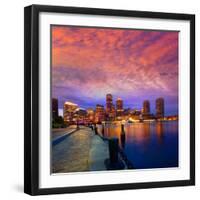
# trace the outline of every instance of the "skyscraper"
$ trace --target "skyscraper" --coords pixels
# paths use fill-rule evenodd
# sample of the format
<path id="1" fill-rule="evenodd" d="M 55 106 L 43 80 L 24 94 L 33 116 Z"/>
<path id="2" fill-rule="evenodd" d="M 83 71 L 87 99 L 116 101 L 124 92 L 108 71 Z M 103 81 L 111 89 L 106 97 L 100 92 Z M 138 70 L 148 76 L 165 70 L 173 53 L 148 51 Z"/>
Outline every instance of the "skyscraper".
<path id="1" fill-rule="evenodd" d="M 63 114 L 64 118 L 64 122 L 66 123 L 73 122 L 73 118 L 77 108 L 78 108 L 78 105 L 71 102 L 65 102 L 64 105 Z"/>
<path id="2" fill-rule="evenodd" d="M 115 105 L 113 103 L 112 106 L 111 111 L 109 116 L 111 120 L 114 120 L 116 116 L 116 112 Z"/>
<path id="3" fill-rule="evenodd" d="M 121 116 L 123 112 L 123 100 L 120 98 L 119 97 L 116 101 L 116 114 L 117 116 Z"/>
<path id="4" fill-rule="evenodd" d="M 99 104 L 96 105 L 95 116 L 95 123 L 99 123 L 105 120 L 105 115 L 104 106 Z"/>
<path id="5" fill-rule="evenodd" d="M 164 99 L 163 98 L 160 98 L 156 99 L 156 116 L 157 118 L 161 118 L 164 117 Z"/>
<path id="6" fill-rule="evenodd" d="M 106 113 L 110 113 L 112 109 L 113 102 L 112 99 L 112 95 L 111 94 L 107 94 L 106 97 Z"/>
<path id="7" fill-rule="evenodd" d="M 107 94 L 106 97 L 106 120 L 114 120 L 115 116 L 116 116 L 116 112 L 115 107 L 113 103 L 113 99 L 112 94 Z"/>
<path id="8" fill-rule="evenodd" d="M 55 120 L 58 116 L 58 99 L 54 98 L 52 100 L 52 119 Z"/>
<path id="9" fill-rule="evenodd" d="M 73 120 L 79 124 L 83 124 L 87 123 L 87 112 L 84 108 L 80 108 L 80 107 L 76 109 L 73 116 Z"/>
<path id="10" fill-rule="evenodd" d="M 88 121 L 92 123 L 94 122 L 94 120 L 95 114 L 94 116 L 95 113 L 93 109 L 92 108 L 88 108 L 87 111 L 87 113 Z"/>
<path id="11" fill-rule="evenodd" d="M 150 114 L 150 104 L 149 100 L 145 100 L 143 103 L 143 114 Z"/>

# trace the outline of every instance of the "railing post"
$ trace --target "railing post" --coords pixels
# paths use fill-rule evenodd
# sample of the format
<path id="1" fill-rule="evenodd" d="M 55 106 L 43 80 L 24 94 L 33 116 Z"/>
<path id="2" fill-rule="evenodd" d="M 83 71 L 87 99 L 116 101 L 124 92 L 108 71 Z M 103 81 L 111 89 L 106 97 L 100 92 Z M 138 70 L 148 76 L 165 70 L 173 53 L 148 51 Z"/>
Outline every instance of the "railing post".
<path id="1" fill-rule="evenodd" d="M 91 129 L 92 131 L 93 129 L 93 124 L 90 124 L 89 126 Z"/>
<path id="2" fill-rule="evenodd" d="M 95 129 L 95 134 L 98 135 L 98 132 L 96 124 L 95 123 L 94 131 Z"/>
<path id="3" fill-rule="evenodd" d="M 81 129 L 80 128 L 78 122 L 77 123 L 77 130 Z"/>
<path id="4" fill-rule="evenodd" d="M 125 146 L 125 135 L 124 124 L 121 124 L 121 135 L 120 133 L 121 145 L 123 149 Z"/>
<path id="5" fill-rule="evenodd" d="M 119 148 L 118 150 L 119 146 L 118 148 L 119 143 L 118 138 L 110 138 L 109 141 L 109 153 L 110 163 L 113 164 L 118 163 L 118 156 Z"/>
<path id="6" fill-rule="evenodd" d="M 124 125 L 125 124 L 121 124 L 121 134 L 125 134 Z"/>
<path id="7" fill-rule="evenodd" d="M 104 128 L 104 124 L 102 124 L 102 136 L 104 136 L 104 130 L 105 132 Z"/>

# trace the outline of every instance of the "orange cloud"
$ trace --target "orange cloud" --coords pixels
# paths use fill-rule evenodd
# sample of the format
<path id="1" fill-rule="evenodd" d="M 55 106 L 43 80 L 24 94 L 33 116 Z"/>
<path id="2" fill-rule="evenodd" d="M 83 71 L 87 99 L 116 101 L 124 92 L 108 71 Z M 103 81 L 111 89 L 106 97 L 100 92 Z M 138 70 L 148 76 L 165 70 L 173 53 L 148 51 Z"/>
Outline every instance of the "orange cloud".
<path id="1" fill-rule="evenodd" d="M 178 32 L 153 31 L 120 29 L 97 28 L 85 27 L 59 26 L 52 26 L 52 43 L 53 93 L 56 96 L 62 96 L 63 91 L 66 95 L 70 89 L 78 96 L 92 98 L 103 98 L 106 92 L 111 92 L 116 95 L 127 96 L 134 98 L 134 95 L 142 97 L 146 95 L 152 96 L 156 96 L 164 95 L 177 97 L 178 93 Z M 58 87 L 69 89 L 61 89 L 62 92 L 58 92 Z"/>

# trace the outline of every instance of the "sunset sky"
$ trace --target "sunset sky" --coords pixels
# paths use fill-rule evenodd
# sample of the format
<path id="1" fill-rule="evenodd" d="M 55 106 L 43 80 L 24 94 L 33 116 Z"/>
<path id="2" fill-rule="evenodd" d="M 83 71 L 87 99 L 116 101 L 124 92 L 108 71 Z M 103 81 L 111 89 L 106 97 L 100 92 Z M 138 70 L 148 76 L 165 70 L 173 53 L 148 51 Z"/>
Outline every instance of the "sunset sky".
<path id="1" fill-rule="evenodd" d="M 112 93 L 114 101 L 120 96 L 124 102 L 124 107 L 136 108 L 141 109 L 143 101 L 147 99 L 151 102 L 151 112 L 155 113 L 155 99 L 159 97 L 164 97 L 165 101 L 165 114 L 178 114 L 178 32 L 151 31 L 120 29 L 79 27 L 65 26 L 52 26 L 52 97 L 58 98 L 59 104 L 61 110 L 65 101 L 70 101 L 76 103 L 82 108 L 95 107 L 97 103 L 105 105 L 105 97 L 107 93 Z"/>

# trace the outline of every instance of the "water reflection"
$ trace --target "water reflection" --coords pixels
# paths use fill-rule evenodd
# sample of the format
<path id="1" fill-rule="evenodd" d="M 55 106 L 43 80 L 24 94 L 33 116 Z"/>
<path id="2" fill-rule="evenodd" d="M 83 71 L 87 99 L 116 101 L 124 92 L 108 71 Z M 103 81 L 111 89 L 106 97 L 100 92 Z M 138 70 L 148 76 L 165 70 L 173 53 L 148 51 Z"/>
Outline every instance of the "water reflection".
<path id="1" fill-rule="evenodd" d="M 103 133 L 105 137 L 111 138 L 112 137 L 118 137 L 120 147 L 123 148 L 127 156 L 136 168 L 141 168 L 174 167 L 178 167 L 178 121 L 173 121 L 169 122 L 151 122 L 127 124 L 124 127 L 124 133 L 120 124 L 107 124 L 102 131 L 102 128 L 99 124 L 98 129 L 99 133 Z"/>
<path id="2" fill-rule="evenodd" d="M 163 123 L 162 122 L 158 122 L 157 124 L 156 122 L 156 132 L 159 144 L 162 144 L 164 140 L 164 132 Z"/>

